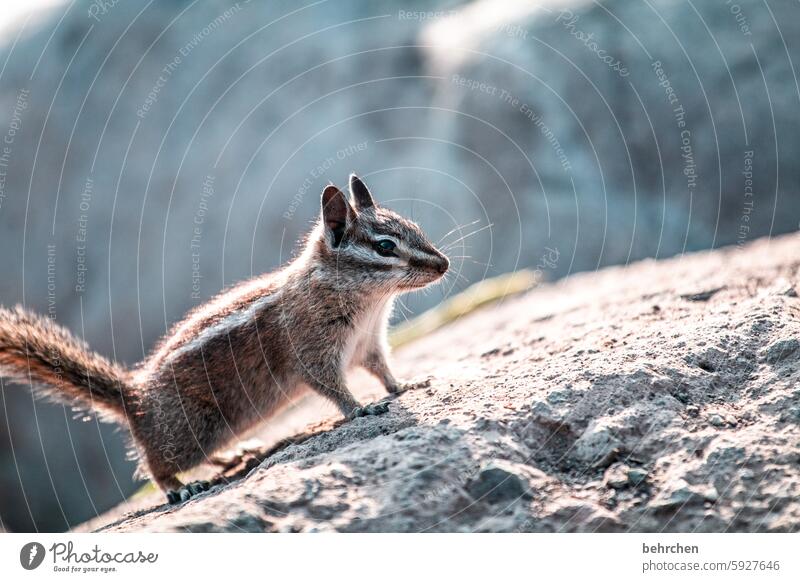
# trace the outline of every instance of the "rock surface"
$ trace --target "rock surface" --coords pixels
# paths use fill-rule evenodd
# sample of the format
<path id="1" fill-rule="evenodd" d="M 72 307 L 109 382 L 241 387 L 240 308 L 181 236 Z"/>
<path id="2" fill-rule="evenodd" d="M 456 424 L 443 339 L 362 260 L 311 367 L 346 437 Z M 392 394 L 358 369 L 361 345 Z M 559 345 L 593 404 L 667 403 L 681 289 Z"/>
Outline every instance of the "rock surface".
<path id="1" fill-rule="evenodd" d="M 575 276 L 472 315 L 403 349 L 396 357 L 400 373 L 431 377 L 430 385 L 403 393 L 384 416 L 361 418 L 282 449 L 253 469 L 246 478 L 220 486 L 180 506 L 145 507 L 160 500 L 139 501 L 139 512 L 123 516 L 126 506 L 83 527 L 116 531 L 583 531 L 799 531 L 800 523 L 800 351 L 793 347 L 800 336 L 800 300 L 787 290 L 800 286 L 800 234 L 749 245 Z"/>

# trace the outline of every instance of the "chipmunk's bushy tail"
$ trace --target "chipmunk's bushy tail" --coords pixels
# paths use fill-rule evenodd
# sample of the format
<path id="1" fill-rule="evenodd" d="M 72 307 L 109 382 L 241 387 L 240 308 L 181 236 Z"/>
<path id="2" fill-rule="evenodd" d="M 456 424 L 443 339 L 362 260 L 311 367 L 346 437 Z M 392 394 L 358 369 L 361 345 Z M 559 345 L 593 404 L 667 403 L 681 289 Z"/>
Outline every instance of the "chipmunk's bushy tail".
<path id="1" fill-rule="evenodd" d="M 128 380 L 128 374 L 126 370 L 90 350 L 84 342 L 74 337 L 71 333 L 48 318 L 36 315 L 19 307 L 8 309 L 0 307 L 0 377 L 8 378 L 16 383 L 28 384 L 45 395 L 59 401 L 119 417 L 124 413 L 123 390 Z"/>

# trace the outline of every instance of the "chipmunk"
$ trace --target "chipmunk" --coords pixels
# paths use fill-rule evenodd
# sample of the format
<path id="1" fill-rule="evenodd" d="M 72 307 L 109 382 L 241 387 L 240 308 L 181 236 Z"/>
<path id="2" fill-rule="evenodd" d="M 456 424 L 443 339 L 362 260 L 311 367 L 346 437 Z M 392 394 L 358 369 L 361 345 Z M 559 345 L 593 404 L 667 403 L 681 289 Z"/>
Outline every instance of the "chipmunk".
<path id="1" fill-rule="evenodd" d="M 209 488 L 207 482 L 181 483 L 176 475 L 207 461 L 209 456 L 270 417 L 309 387 L 334 403 L 346 418 L 385 413 L 387 404 L 361 405 L 346 387 L 345 371 L 360 365 L 379 379 L 391 394 L 402 390 L 387 362 L 386 328 L 396 295 L 426 286 L 442 278 L 449 266 L 448 258 L 433 246 L 416 224 L 377 204 L 366 186 L 354 173 L 349 180 L 350 198 L 330 184 L 322 192 L 320 217 L 296 258 L 278 270 L 236 285 L 194 310 L 172 328 L 145 360 L 130 370 L 99 355 L 61 326 L 18 307 L 12 310 L 0 308 L 0 376 L 31 386 L 53 399 L 93 410 L 104 420 L 128 425 L 139 462 L 138 476 L 150 476 L 165 493 L 170 504 L 183 501 Z"/>

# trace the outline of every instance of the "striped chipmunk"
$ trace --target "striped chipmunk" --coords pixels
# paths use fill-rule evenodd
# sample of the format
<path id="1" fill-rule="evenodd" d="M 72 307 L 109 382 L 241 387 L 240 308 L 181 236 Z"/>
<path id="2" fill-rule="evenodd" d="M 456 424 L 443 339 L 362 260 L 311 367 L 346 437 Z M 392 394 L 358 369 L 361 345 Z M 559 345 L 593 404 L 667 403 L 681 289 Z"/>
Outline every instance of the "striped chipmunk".
<path id="1" fill-rule="evenodd" d="M 353 173 L 349 183 L 350 197 L 331 184 L 322 191 L 320 217 L 295 259 L 278 270 L 238 284 L 194 310 L 172 328 L 145 360 L 130 370 L 91 351 L 85 343 L 49 319 L 19 308 L 0 308 L 0 376 L 21 384 L 30 384 L 36 392 L 56 400 L 96 412 L 102 420 L 128 425 L 139 464 L 139 476 L 150 476 L 174 504 L 209 488 L 205 481 L 183 485 L 176 475 L 209 460 L 209 456 L 275 415 L 283 407 L 310 388 L 333 402 L 347 419 L 387 412 L 388 404 L 361 405 L 346 386 L 345 371 L 361 365 L 380 380 L 390 394 L 403 390 L 387 363 L 388 348 L 386 338 L 389 317 L 396 295 L 435 283 L 448 271 L 449 261 L 427 238 L 416 224 L 377 204 L 365 184 Z"/>

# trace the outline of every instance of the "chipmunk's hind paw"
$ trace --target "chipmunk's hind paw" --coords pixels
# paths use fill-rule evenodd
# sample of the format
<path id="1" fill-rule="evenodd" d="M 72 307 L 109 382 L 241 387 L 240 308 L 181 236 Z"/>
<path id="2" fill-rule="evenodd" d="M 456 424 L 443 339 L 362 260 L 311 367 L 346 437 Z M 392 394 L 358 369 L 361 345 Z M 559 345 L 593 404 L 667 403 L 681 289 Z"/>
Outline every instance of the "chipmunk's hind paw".
<path id="1" fill-rule="evenodd" d="M 192 497 L 209 490 L 211 484 L 207 481 L 195 481 L 184 486 L 177 490 L 169 490 L 166 494 L 168 502 L 173 505 L 189 500 Z"/>
<path id="2" fill-rule="evenodd" d="M 348 416 L 348 421 L 363 416 L 375 416 L 387 413 L 389 409 L 389 402 L 380 402 L 356 407 Z"/>

